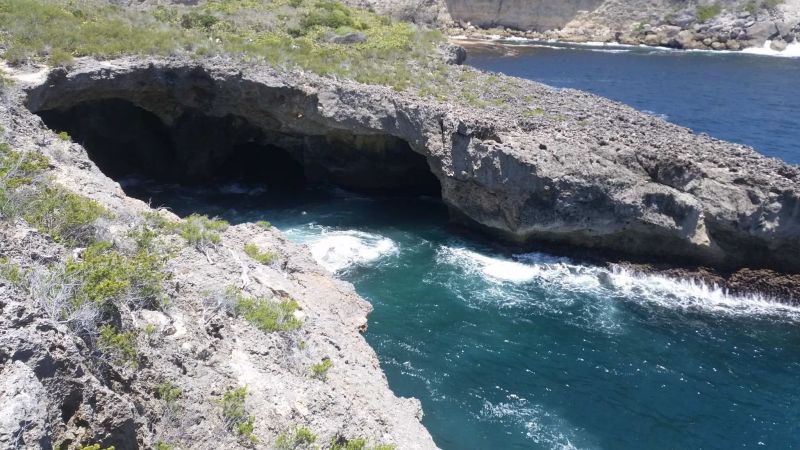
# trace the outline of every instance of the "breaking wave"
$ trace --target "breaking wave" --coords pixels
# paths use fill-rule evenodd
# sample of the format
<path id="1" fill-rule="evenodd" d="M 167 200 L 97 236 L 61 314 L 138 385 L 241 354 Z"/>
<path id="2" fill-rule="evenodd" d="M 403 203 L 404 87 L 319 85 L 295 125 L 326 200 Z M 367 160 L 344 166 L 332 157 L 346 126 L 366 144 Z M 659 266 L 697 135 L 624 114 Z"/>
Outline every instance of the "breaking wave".
<path id="1" fill-rule="evenodd" d="M 385 256 L 397 254 L 399 250 L 394 241 L 381 235 L 355 230 L 336 230 L 325 227 L 310 225 L 306 227 L 286 230 L 286 234 L 300 242 L 308 245 L 315 260 L 329 271 L 334 273 L 341 272 L 355 266 L 364 266 L 375 262 Z"/>
<path id="2" fill-rule="evenodd" d="M 672 278 L 661 275 L 635 272 L 616 265 L 605 267 L 576 263 L 567 258 L 538 253 L 517 254 L 509 258 L 494 255 L 490 256 L 462 247 L 441 246 L 437 253 L 438 263 L 458 266 L 467 273 L 480 275 L 485 281 L 493 284 L 536 285 L 550 292 L 581 294 L 624 301 L 637 301 L 668 308 L 703 311 L 733 315 L 773 315 L 800 320 L 800 307 L 791 306 L 761 295 L 735 295 L 720 287 L 697 280 Z"/>

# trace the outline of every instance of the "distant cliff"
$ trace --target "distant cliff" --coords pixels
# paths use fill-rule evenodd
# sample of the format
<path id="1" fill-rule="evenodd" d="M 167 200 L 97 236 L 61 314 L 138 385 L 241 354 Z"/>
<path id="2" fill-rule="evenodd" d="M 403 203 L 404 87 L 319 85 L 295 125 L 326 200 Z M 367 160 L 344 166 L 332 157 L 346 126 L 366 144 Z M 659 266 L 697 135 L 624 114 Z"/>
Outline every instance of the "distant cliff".
<path id="1" fill-rule="evenodd" d="M 402 19 L 451 29 L 457 32 L 479 32 L 483 29 L 524 35 L 533 38 L 583 42 L 589 41 L 612 42 L 691 49 L 737 50 L 749 47 L 762 47 L 768 41 L 773 49 L 779 51 L 800 40 L 800 0 L 720 0 L 716 1 L 664 0 L 401 0 L 346 0 L 347 3 L 370 8 Z"/>

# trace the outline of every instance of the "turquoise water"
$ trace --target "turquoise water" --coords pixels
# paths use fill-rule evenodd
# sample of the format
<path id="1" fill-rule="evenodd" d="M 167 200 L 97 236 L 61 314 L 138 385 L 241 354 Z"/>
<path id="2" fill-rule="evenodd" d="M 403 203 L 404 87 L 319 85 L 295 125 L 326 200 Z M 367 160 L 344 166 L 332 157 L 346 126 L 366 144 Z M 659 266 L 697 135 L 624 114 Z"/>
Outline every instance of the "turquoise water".
<path id="1" fill-rule="evenodd" d="M 672 51 L 652 48 L 567 46 L 550 44 L 533 46 L 517 43 L 511 46 L 470 48 L 467 63 L 479 68 L 535 80 L 557 87 L 581 89 L 616 100 L 700 132 L 705 132 L 715 137 L 752 146 L 763 153 L 795 164 L 800 163 L 800 88 L 797 75 L 800 71 L 800 57 L 792 58 L 726 53 Z"/>
<path id="2" fill-rule="evenodd" d="M 128 193 L 172 208 L 179 214 L 198 212 L 221 216 L 235 223 L 266 219 L 285 232 L 295 242 L 309 245 L 317 261 L 350 282 L 375 306 L 366 337 L 378 354 L 393 390 L 399 395 L 420 398 L 425 412 L 424 422 L 440 447 L 447 449 L 552 449 L 556 448 L 661 449 L 800 448 L 800 310 L 754 299 L 735 298 L 710 288 L 652 276 L 640 277 L 543 253 L 512 254 L 450 229 L 445 208 L 437 199 L 422 197 L 370 197 L 324 188 L 279 193 L 260 186 L 228 185 L 211 189 L 190 189 L 172 185 L 128 184 Z"/>

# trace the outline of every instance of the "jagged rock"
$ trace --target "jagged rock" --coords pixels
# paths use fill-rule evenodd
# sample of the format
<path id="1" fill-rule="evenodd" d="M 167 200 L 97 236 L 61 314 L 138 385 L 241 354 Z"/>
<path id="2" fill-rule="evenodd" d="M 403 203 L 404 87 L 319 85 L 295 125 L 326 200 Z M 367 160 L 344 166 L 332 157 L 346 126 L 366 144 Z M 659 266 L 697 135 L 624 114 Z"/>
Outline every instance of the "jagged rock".
<path id="1" fill-rule="evenodd" d="M 342 35 L 336 35 L 329 38 L 328 41 L 333 43 L 340 44 L 353 44 L 366 42 L 367 38 L 365 34 L 360 32 L 353 32 Z"/>
<path id="2" fill-rule="evenodd" d="M 413 97 L 399 96 L 390 89 L 293 74 L 288 76 L 263 67 L 245 71 L 222 62 L 188 63 L 177 61 L 123 60 L 113 62 L 113 70 L 87 62 L 31 91 L 27 104 L 34 111 L 61 109 L 111 98 L 129 100 L 166 123 L 176 123 L 187 112 L 207 120 L 234 116 L 305 164 L 325 170 L 318 174 L 342 185 L 401 186 L 404 179 L 429 180 L 422 171 L 429 170 L 441 187 L 441 195 L 458 219 L 517 242 L 540 240 L 603 249 L 654 259 L 697 262 L 718 267 L 760 266 L 792 271 L 800 270 L 800 221 L 794 212 L 800 203 L 798 180 L 776 174 L 794 174 L 798 169 L 764 157 L 747 148 L 703 137 L 608 100 L 575 91 L 551 89 L 535 83 L 525 83 L 526 92 L 540 98 L 544 109 L 569 117 L 582 117 L 582 126 L 541 117 L 534 126 L 519 121 L 520 113 L 495 111 L 489 119 L 483 111 L 451 107 Z M 207 156 L 225 157 L 227 146 L 202 154 L 190 145 L 184 150 L 195 174 L 212 174 L 221 161 Z M 338 136 L 324 145 L 318 139 L 326 136 Z M 598 145 L 600 135 L 609 145 Z M 545 143 L 547 151 L 534 150 Z M 173 170 L 187 170 L 178 163 Z"/>
<path id="3" fill-rule="evenodd" d="M 776 39 L 770 42 L 770 48 L 773 50 L 778 51 L 782 51 L 786 49 L 788 45 L 784 40 L 780 39 Z"/>
<path id="4" fill-rule="evenodd" d="M 758 22 L 747 28 L 746 31 L 749 39 L 762 43 L 773 38 L 778 34 L 778 30 L 776 26 L 773 22 L 765 21 L 767 22 Z"/>
<path id="5" fill-rule="evenodd" d="M 457 65 L 461 65 L 466 61 L 467 57 L 467 52 L 465 48 L 460 45 L 446 45 L 442 50 L 444 53 L 444 59 L 448 64 Z"/>

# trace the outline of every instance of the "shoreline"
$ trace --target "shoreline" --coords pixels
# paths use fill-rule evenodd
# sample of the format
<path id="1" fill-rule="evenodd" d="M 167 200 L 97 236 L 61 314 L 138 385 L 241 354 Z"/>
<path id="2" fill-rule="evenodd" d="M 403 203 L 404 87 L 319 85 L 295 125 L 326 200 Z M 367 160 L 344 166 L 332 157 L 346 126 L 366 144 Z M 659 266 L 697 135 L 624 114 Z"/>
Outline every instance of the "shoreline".
<path id="1" fill-rule="evenodd" d="M 628 51 L 649 51 L 719 54 L 744 55 L 783 58 L 800 58 L 800 42 L 789 44 L 784 51 L 775 51 L 770 48 L 771 41 L 767 41 L 763 47 L 749 47 L 739 50 L 689 49 L 680 49 L 663 46 L 642 44 L 627 44 L 614 41 L 608 42 L 594 41 L 582 42 L 566 40 L 531 38 L 513 35 L 509 36 L 476 33 L 472 35 L 451 35 L 446 38 L 453 44 L 466 47 L 496 45 L 507 47 L 533 47 L 559 49 L 583 49 L 591 51 L 607 51 L 611 50 Z"/>

